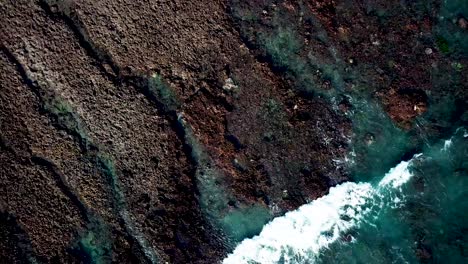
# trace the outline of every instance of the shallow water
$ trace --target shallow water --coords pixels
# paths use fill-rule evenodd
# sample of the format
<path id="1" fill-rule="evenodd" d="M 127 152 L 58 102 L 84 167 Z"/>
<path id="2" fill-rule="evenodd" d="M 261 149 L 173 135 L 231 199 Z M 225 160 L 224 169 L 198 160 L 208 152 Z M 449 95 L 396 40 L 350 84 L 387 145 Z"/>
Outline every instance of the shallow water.
<path id="1" fill-rule="evenodd" d="M 273 65 L 286 71 L 295 82 L 296 88 L 302 88 L 303 84 L 311 82 L 309 69 L 318 68 L 325 72 L 335 88 L 326 93 L 318 91 L 314 85 L 307 85 L 308 89 L 326 99 L 332 106 L 344 98 L 353 106 L 346 114 L 353 124 L 348 156 L 343 159 L 334 160 L 339 166 L 346 165 L 353 181 L 331 188 L 329 194 L 268 223 L 257 237 L 243 240 L 223 263 L 468 263 L 468 134 L 466 125 L 468 121 L 468 105 L 464 95 L 466 66 L 457 62 L 468 54 L 468 32 L 457 25 L 457 19 L 468 16 L 468 0 L 442 0 L 439 5 L 434 1 L 412 1 L 419 6 L 417 17 L 432 9 L 437 11 L 433 32 L 437 50 L 450 61 L 451 65 L 440 62 L 430 65 L 431 87 L 427 92 L 428 110 L 416 118 L 410 131 L 401 129 L 389 118 L 378 101 L 371 94 L 372 86 L 355 87 L 352 91 L 339 89 L 342 78 L 359 80 L 359 73 L 346 75 L 346 71 L 340 71 L 339 55 L 332 52 L 334 60 L 315 57 L 309 54 L 308 61 L 294 54 L 300 47 L 295 42 L 294 29 L 279 26 L 278 32 L 260 36 L 266 39 L 259 43 L 271 57 Z M 423 154 L 407 161 L 416 153 Z M 332 47 L 325 36 L 323 42 Z M 376 10 L 384 16 L 385 10 Z M 411 1 L 401 1 L 402 6 Z M 278 21 L 288 21 L 279 16 Z M 319 33 L 320 25 L 314 24 Z M 373 1 L 367 1 L 369 9 Z"/>
<path id="2" fill-rule="evenodd" d="M 468 132 L 463 128 L 459 128 L 452 137 L 424 149 L 423 153 L 416 155 L 409 161 L 403 161 L 389 171 L 377 182 L 345 183 L 330 189 L 329 194 L 283 216 L 275 219 L 264 227 L 261 233 L 254 238 L 244 240 L 223 262 L 227 264 L 232 263 L 413 263 L 424 262 L 465 263 L 468 259 L 468 201 Z"/>
<path id="3" fill-rule="evenodd" d="M 397 207 L 389 207 L 382 210 L 369 221 L 363 222 L 353 231 L 354 242 L 350 243 L 342 242 L 336 243 L 321 253 L 320 262 L 325 263 L 416 263 L 420 262 L 453 263 L 465 263 L 468 259 L 468 171 L 468 135 L 465 129 L 458 129 L 455 135 L 449 140 L 444 140 L 433 146 L 425 149 L 423 158 L 413 164 L 413 178 L 403 187 L 401 201 Z"/>

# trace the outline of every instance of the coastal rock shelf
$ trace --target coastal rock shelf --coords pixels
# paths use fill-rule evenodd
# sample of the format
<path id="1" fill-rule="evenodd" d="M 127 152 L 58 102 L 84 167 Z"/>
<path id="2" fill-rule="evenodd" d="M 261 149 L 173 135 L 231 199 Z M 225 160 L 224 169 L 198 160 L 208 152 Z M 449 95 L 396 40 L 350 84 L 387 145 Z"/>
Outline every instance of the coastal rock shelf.
<path id="1" fill-rule="evenodd" d="M 202 0 L 185 1 L 129 0 L 10 0 L 0 1 L 0 263 L 247 263 L 254 260 L 261 263 L 404 262 L 467 262 L 468 208 L 464 198 L 468 187 L 468 2 L 464 0 L 389 1 L 327 0 L 290 1 Z M 296 236 L 281 242 L 277 235 L 287 230 Z M 296 239 L 312 239 L 299 245 Z"/>

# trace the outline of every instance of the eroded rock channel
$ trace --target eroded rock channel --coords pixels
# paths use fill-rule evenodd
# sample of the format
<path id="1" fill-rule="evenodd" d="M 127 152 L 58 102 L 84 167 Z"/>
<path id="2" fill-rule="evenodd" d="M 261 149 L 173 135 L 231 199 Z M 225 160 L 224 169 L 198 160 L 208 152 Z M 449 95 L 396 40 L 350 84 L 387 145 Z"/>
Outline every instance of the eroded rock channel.
<path id="1" fill-rule="evenodd" d="M 404 157 L 416 153 L 422 145 L 442 136 L 467 123 L 468 39 L 463 12 L 437 1 L 317 1 L 140 1 L 23 0 L 0 1 L 0 263 L 218 263 L 243 239 L 257 235 L 268 221 L 326 194 L 330 187 L 349 180 L 360 181 L 382 173 Z"/>

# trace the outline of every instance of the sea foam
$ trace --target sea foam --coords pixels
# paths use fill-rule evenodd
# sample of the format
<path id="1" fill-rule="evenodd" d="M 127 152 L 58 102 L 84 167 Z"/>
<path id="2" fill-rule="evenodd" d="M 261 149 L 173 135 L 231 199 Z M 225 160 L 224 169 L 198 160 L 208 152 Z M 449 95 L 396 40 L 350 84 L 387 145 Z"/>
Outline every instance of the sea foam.
<path id="1" fill-rule="evenodd" d="M 274 219 L 264 227 L 259 235 L 241 242 L 232 253 L 223 260 L 223 264 L 261 263 L 263 264 L 276 263 L 313 263 L 317 260 L 320 250 L 327 248 L 330 244 L 343 238 L 347 231 L 359 226 L 362 221 L 366 221 L 366 216 L 378 210 L 384 206 L 391 206 L 402 201 L 398 196 L 402 185 L 412 177 L 409 167 L 413 160 L 402 162 L 390 170 L 376 186 L 369 183 L 357 183 L 347 182 L 330 189 L 328 194 L 280 217 Z M 412 159 L 419 157 L 420 153 Z M 351 236 L 351 241 L 355 240 Z"/>

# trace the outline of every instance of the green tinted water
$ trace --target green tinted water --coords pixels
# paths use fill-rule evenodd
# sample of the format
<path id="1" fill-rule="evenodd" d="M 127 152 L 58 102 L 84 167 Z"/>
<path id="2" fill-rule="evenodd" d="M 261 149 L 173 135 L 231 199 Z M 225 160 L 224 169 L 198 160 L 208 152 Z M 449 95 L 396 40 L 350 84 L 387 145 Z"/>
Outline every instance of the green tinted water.
<path id="1" fill-rule="evenodd" d="M 357 182 L 369 182 L 375 185 L 389 169 L 416 153 L 423 152 L 425 157 L 413 165 L 413 178 L 401 188 L 401 196 L 387 197 L 398 201 L 397 205 L 374 209 L 360 224 L 344 235 L 342 239 L 321 252 L 320 263 L 468 263 L 468 134 L 466 130 L 468 123 L 468 101 L 466 97 L 467 84 L 463 81 L 468 74 L 468 66 L 463 62 L 468 54 L 468 31 L 458 25 L 460 17 L 468 18 L 468 0 L 444 0 L 440 1 L 400 1 L 400 6 L 413 5 L 415 19 L 421 19 L 429 13 L 437 18 L 433 28 L 433 47 L 444 57 L 427 65 L 431 73 L 432 88 L 427 91 L 428 111 L 416 118 L 411 129 L 407 131 L 396 126 L 383 110 L 377 99 L 371 96 L 373 89 L 372 84 L 362 80 L 358 72 L 347 72 L 343 70 L 343 60 L 328 39 L 320 24 L 304 10 L 304 19 L 310 22 L 317 38 L 328 47 L 328 52 L 309 52 L 307 58 L 300 53 L 303 47 L 294 26 L 282 12 L 272 14 L 271 31 L 261 23 L 261 9 L 246 9 L 237 1 L 233 1 L 233 13 L 239 20 L 242 35 L 255 35 L 254 44 L 264 50 L 273 67 L 282 72 L 293 81 L 294 88 L 323 98 L 335 107 L 343 98 L 350 103 L 351 108 L 347 115 L 353 124 L 353 133 L 350 139 L 350 152 L 347 159 L 352 178 Z M 351 90 L 342 90 L 343 79 L 354 80 L 358 85 Z M 378 16 L 388 19 L 398 15 L 386 10 L 377 10 Z M 317 83 L 321 80 L 328 80 L 332 85 L 331 90 L 323 91 Z M 296 259 L 291 259 L 288 263 L 309 263 Z M 372 0 L 363 4 L 372 9 Z M 311 77 L 317 73 L 321 78 Z M 265 1 L 266 8 L 271 1 Z M 443 140 L 452 137 L 451 142 Z"/>
<path id="2" fill-rule="evenodd" d="M 323 251 L 321 257 L 321 263 L 416 263 L 420 262 L 441 263 L 466 263 L 468 259 L 468 133 L 464 128 L 459 128 L 450 141 L 441 141 L 433 146 L 425 148 L 424 153 L 425 158 L 413 165 L 414 176 L 410 182 L 404 186 L 402 191 L 403 197 L 394 197 L 403 201 L 398 207 L 391 207 L 372 213 L 370 217 L 349 233 L 347 238 L 353 237 L 352 242 L 340 241 L 334 244 L 328 249 Z"/>

